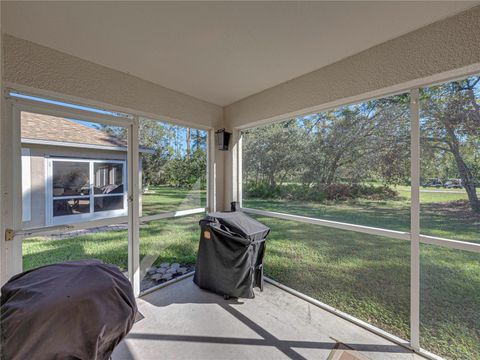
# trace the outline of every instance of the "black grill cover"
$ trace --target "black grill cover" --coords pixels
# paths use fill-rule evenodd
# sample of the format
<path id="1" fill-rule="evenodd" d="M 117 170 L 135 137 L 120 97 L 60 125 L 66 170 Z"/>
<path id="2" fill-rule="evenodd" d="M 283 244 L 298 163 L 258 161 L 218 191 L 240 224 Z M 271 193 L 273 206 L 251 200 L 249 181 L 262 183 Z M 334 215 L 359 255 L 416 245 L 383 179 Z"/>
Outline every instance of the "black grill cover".
<path id="1" fill-rule="evenodd" d="M 97 260 L 83 260 L 45 266 L 22 273 L 13 277 L 1 288 L 1 359 L 8 360 L 33 359 L 37 360 L 66 359 L 79 359 L 86 360 L 109 359 L 115 347 L 128 333 L 133 325 L 137 310 L 134 296 L 130 283 L 117 267 L 103 263 Z"/>
<path id="2" fill-rule="evenodd" d="M 268 227 L 240 212 L 210 213 L 200 221 L 201 235 L 194 278 L 194 282 L 201 288 L 223 295 L 234 297 L 254 298 L 253 288 L 258 287 L 263 290 L 263 260 L 265 249 L 265 239 L 270 231 Z"/>

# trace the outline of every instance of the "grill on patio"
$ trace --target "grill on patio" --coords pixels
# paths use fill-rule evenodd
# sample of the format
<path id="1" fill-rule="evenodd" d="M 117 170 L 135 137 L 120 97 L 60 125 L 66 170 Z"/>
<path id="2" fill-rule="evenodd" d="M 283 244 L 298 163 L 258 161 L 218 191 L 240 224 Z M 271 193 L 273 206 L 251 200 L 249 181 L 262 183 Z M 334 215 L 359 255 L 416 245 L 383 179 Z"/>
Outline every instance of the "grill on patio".
<path id="1" fill-rule="evenodd" d="M 226 297 L 235 297 L 254 298 L 253 288 L 258 287 L 263 291 L 263 260 L 265 248 L 265 240 L 271 229 L 241 212 L 223 212 L 221 213 L 212 213 L 200 221 L 201 234 L 194 281 L 199 287 L 215 292 Z"/>

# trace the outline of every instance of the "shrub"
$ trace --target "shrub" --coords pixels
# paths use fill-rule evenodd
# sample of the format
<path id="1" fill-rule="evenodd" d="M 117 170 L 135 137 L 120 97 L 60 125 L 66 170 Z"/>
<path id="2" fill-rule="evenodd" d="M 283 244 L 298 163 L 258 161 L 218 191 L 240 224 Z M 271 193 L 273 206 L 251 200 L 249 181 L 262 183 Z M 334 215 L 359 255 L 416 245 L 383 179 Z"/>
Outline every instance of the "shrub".
<path id="1" fill-rule="evenodd" d="M 199 151 L 191 155 L 190 159 L 185 158 L 173 158 L 166 163 L 164 170 L 164 178 L 165 183 L 171 186 L 188 189 L 206 189 L 206 155 L 202 152 Z"/>
<path id="2" fill-rule="evenodd" d="M 267 183 L 262 182 L 256 183 L 252 182 L 245 185 L 246 195 L 249 197 L 265 199 L 274 199 L 297 200 L 320 202 L 329 201 L 342 201 L 359 198 L 373 200 L 387 200 L 396 198 L 399 193 L 387 186 L 380 186 L 357 184 L 341 184 L 343 183 L 334 184 L 324 187 L 310 187 L 306 185 L 298 184 L 286 184 L 273 186 Z"/>

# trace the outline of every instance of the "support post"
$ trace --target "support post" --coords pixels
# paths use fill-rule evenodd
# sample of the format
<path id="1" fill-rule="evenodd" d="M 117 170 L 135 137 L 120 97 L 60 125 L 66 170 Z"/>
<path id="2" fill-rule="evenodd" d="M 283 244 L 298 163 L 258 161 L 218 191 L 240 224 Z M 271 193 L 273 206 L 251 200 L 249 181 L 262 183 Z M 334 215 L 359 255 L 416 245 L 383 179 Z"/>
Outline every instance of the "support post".
<path id="1" fill-rule="evenodd" d="M 139 176 L 138 172 L 139 166 L 139 118 L 135 115 L 133 122 L 128 129 L 128 177 L 129 181 L 128 192 L 128 274 L 134 291 L 134 295 L 138 297 L 140 293 L 140 250 L 139 223 L 140 205 Z"/>
<path id="2" fill-rule="evenodd" d="M 22 193 L 21 182 L 16 179 L 21 179 L 21 152 L 20 133 L 21 111 L 7 100 L 2 119 L 2 148 L 1 150 L 3 155 L 1 164 L 2 168 L 2 227 L 1 231 L 2 235 L 3 255 L 2 277 L 0 282 L 3 284 L 12 276 L 21 272 L 23 268 L 22 249 L 23 236 L 13 236 L 12 240 L 7 240 L 8 229 L 16 231 L 21 228 L 22 211 L 21 206 Z"/>
<path id="3" fill-rule="evenodd" d="M 242 170 L 243 172 L 242 157 L 242 145 L 243 147 L 242 140 L 242 135 L 240 131 L 236 130 L 235 132 L 238 139 L 238 147 L 236 160 L 237 172 L 237 201 L 240 207 L 244 206 L 243 205 L 242 199 L 243 195 L 242 196 L 243 188 L 243 175 Z"/>
<path id="4" fill-rule="evenodd" d="M 208 130 L 207 145 L 207 202 L 206 207 L 208 212 L 215 212 L 217 209 L 217 165 L 218 159 L 216 159 L 215 146 L 215 129 Z"/>
<path id="5" fill-rule="evenodd" d="M 419 191 L 420 183 L 420 137 L 419 90 L 414 88 L 411 92 L 411 102 L 410 106 L 411 118 L 411 271 L 410 294 L 411 295 L 410 326 L 411 337 L 410 340 L 411 347 L 415 350 L 420 350 L 420 255 L 420 195 Z"/>

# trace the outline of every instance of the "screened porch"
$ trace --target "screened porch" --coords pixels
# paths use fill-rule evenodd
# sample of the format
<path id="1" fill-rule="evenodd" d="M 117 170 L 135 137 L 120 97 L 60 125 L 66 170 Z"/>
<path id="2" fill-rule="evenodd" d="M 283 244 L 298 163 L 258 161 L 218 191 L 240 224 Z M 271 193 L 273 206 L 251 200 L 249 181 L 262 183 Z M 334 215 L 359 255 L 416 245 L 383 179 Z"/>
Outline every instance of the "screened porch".
<path id="1" fill-rule="evenodd" d="M 3 286 L 16 274 L 67 261 L 94 259 L 116 266 L 130 283 L 140 311 L 130 332 L 114 351 L 112 359 L 317 359 L 342 360 L 413 359 L 480 359 L 480 55 L 479 50 L 480 8 L 477 2 L 306 2 L 145 2 L 6 2 L 2 2 L 1 195 L 0 281 Z M 263 263 L 265 290 L 255 289 L 255 299 L 227 299 L 201 289 L 192 282 L 199 251 L 200 221 L 210 213 L 227 212 L 234 208 L 270 228 Z"/>

